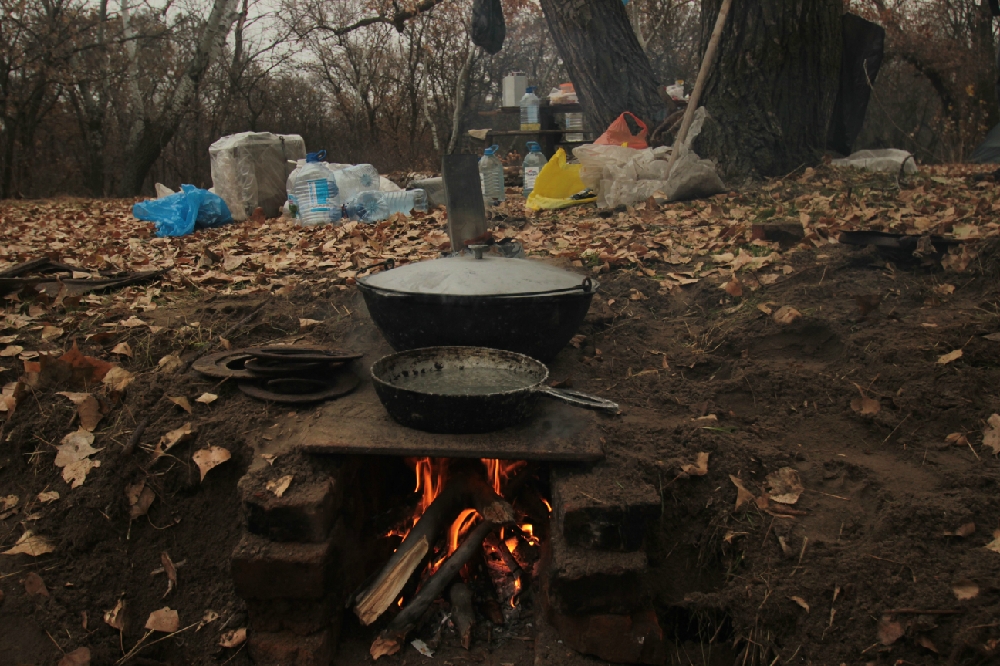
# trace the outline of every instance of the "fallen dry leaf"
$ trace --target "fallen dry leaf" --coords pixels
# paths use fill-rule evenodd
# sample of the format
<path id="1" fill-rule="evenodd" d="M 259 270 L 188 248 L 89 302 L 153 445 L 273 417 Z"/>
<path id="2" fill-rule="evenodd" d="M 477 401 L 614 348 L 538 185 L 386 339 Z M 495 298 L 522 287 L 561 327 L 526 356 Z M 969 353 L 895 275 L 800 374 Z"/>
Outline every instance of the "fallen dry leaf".
<path id="1" fill-rule="evenodd" d="M 941 356 L 937 359 L 937 364 L 947 364 L 960 358 L 963 356 L 963 352 L 961 349 L 957 349 Z"/>
<path id="2" fill-rule="evenodd" d="M 987 544 L 986 544 L 985 548 L 994 552 L 1000 553 L 1000 530 L 995 530 L 993 534 L 994 540 Z"/>
<path id="3" fill-rule="evenodd" d="M 153 612 L 149 616 L 145 625 L 145 628 L 152 631 L 158 631 L 166 633 L 172 633 L 178 630 L 179 624 L 179 617 L 177 611 L 166 607 L 161 609 Z"/>
<path id="4" fill-rule="evenodd" d="M 18 335 L 12 335 L 0 336 L 0 344 L 8 345 L 14 343 L 18 337 Z M 985 336 L 988 337 L 990 336 Z"/>
<path id="5" fill-rule="evenodd" d="M 315 326 L 323 322 L 313 319 L 309 319 L 299 318 L 299 324 L 300 330 L 306 330 Z"/>
<path id="6" fill-rule="evenodd" d="M 51 326 L 44 326 L 41 331 L 41 339 L 44 341 L 48 341 L 60 337 L 65 332 L 62 328 Z"/>
<path id="7" fill-rule="evenodd" d="M 796 470 L 790 467 L 785 467 L 767 476 L 766 481 L 769 488 L 769 494 L 770 500 L 783 504 L 796 504 L 804 490 L 799 474 Z"/>
<path id="8" fill-rule="evenodd" d="M 15 356 L 19 354 L 24 350 L 23 346 L 15 345 L 11 345 L 0 351 L 0 357 L 11 357 Z"/>
<path id="9" fill-rule="evenodd" d="M 800 596 L 791 596 L 790 599 L 796 603 L 801 607 L 808 613 L 810 611 L 810 607 L 808 603 Z"/>
<path id="10" fill-rule="evenodd" d="M 773 314 L 773 320 L 780 325 L 789 325 L 801 318 L 801 313 L 795 309 L 789 306 L 782 306 Z"/>
<path id="11" fill-rule="evenodd" d="M 742 480 L 735 476 L 730 475 L 730 478 L 733 484 L 737 487 L 738 493 L 734 509 L 738 509 L 743 505 L 754 500 L 754 496 L 743 484 Z"/>
<path id="12" fill-rule="evenodd" d="M 935 653 L 939 653 L 936 647 L 930 639 L 930 638 L 923 634 L 921 634 L 915 638 L 914 642 L 919 646 L 931 651 Z"/>
<path id="13" fill-rule="evenodd" d="M 45 491 L 38 494 L 37 498 L 40 503 L 45 504 L 50 503 L 59 499 L 60 495 L 57 491 Z"/>
<path id="14" fill-rule="evenodd" d="M 163 596 L 164 598 L 177 586 L 177 572 L 176 567 L 166 551 L 162 551 L 161 554 L 161 562 L 163 569 L 167 576 L 168 582 L 168 586 L 166 591 Z"/>
<path id="15" fill-rule="evenodd" d="M 163 373 L 170 374 L 176 372 L 184 367 L 184 363 L 176 353 L 162 357 L 158 363 L 158 367 Z"/>
<path id="16" fill-rule="evenodd" d="M 125 603 L 124 599 L 119 599 L 119 600 L 114 608 L 104 613 L 103 618 L 106 624 L 120 631 L 124 631 L 124 617 Z"/>
<path id="17" fill-rule="evenodd" d="M 234 648 L 239 646 L 246 641 L 246 628 L 239 628 L 225 633 L 220 637 L 219 646 L 226 648 Z"/>
<path id="18" fill-rule="evenodd" d="M 109 387 L 111 390 L 120 392 L 125 390 L 133 381 L 134 377 L 132 373 L 119 366 L 115 366 L 108 370 L 103 379 L 103 384 Z"/>
<path id="19" fill-rule="evenodd" d="M 66 435 L 59 446 L 56 446 L 57 453 L 54 464 L 58 467 L 63 467 L 69 464 L 83 459 L 99 452 L 101 450 L 95 449 L 90 445 L 94 442 L 94 437 L 93 433 L 81 429 Z"/>
<path id="20" fill-rule="evenodd" d="M 195 630 L 197 632 L 206 625 L 213 622 L 219 618 L 219 614 L 213 610 L 206 610 L 202 618 L 199 622 Z"/>
<path id="21" fill-rule="evenodd" d="M 84 484 L 87 476 L 92 469 L 101 466 L 101 461 L 86 458 L 69 464 L 63 468 L 62 477 L 69 484 L 71 488 L 76 488 Z"/>
<path id="22" fill-rule="evenodd" d="M 873 416 L 879 413 L 881 406 L 880 401 L 862 395 L 861 397 L 853 399 L 850 404 L 853 411 L 863 416 Z"/>
<path id="23" fill-rule="evenodd" d="M 19 497 L 15 495 L 9 495 L 5 497 L 0 497 L 0 513 L 4 513 L 15 507 L 19 502 Z"/>
<path id="24" fill-rule="evenodd" d="M 56 394 L 66 397 L 77 405 L 77 409 L 80 426 L 83 430 L 93 431 L 99 423 L 103 416 L 101 412 L 100 405 L 96 397 L 89 393 L 67 392 L 60 392 Z"/>
<path id="25" fill-rule="evenodd" d="M 265 453 L 260 455 L 269 465 L 273 465 L 275 460 L 277 456 L 274 454 L 269 454 Z"/>
<path id="26" fill-rule="evenodd" d="M 705 476 L 708 472 L 708 465 L 710 454 L 707 452 L 699 452 L 696 458 L 696 462 L 693 464 L 686 464 L 681 467 L 682 472 L 688 476 Z"/>
<path id="27" fill-rule="evenodd" d="M 984 431 L 984 435 L 983 444 L 991 449 L 995 455 L 1000 453 L 1000 414 L 992 414 L 987 421 L 988 426 Z"/>
<path id="28" fill-rule="evenodd" d="M 50 596 L 43 580 L 36 572 L 29 572 L 24 579 L 24 588 L 26 593 L 30 596 L 38 595 L 47 597 Z"/>
<path id="29" fill-rule="evenodd" d="M 582 334 L 576 334 L 570 339 L 569 344 L 575 348 L 579 349 L 586 340 L 586 336 Z"/>
<path id="30" fill-rule="evenodd" d="M 943 533 L 947 536 L 967 537 L 975 532 L 975 522 L 970 522 L 962 525 L 954 531 L 946 531 Z"/>
<path id="31" fill-rule="evenodd" d="M 726 293 L 733 297 L 743 297 L 743 286 L 739 279 L 734 274 L 732 279 L 723 286 Z"/>
<path id="32" fill-rule="evenodd" d="M 890 616 L 885 615 L 879 620 L 877 631 L 877 639 L 879 643 L 886 646 L 891 645 L 904 635 L 904 629 L 900 623 L 892 621 Z"/>
<path id="33" fill-rule="evenodd" d="M 87 647 L 80 647 L 63 655 L 56 666 L 89 666 L 91 659 L 90 649 Z"/>
<path id="34" fill-rule="evenodd" d="M 86 430 L 80 429 L 65 436 L 60 445 L 56 447 L 57 453 L 55 460 L 55 465 L 63 470 L 62 478 L 74 488 L 78 487 L 83 484 L 90 470 L 101 465 L 100 461 L 92 460 L 89 456 L 98 453 L 100 449 L 94 449 L 91 445 L 94 440 L 94 434 Z"/>
<path id="35" fill-rule="evenodd" d="M 196 399 L 195 402 L 207 405 L 213 402 L 218 399 L 218 395 L 209 393 L 204 393 Z"/>
<path id="36" fill-rule="evenodd" d="M 175 397 L 167 396 L 170 401 L 184 410 L 191 415 L 192 411 L 192 407 L 189 401 L 186 397 L 181 396 Z"/>
<path id="37" fill-rule="evenodd" d="M 192 437 L 196 431 L 191 422 L 187 422 L 178 428 L 168 432 L 161 437 L 154 451 L 154 458 L 158 458 L 164 454 L 179 443 L 186 441 Z"/>
<path id="38" fill-rule="evenodd" d="M 111 350 L 110 354 L 123 355 L 131 358 L 134 355 L 130 346 L 127 342 L 120 342 Z"/>
<path id="39" fill-rule="evenodd" d="M 136 484 L 126 486 L 126 493 L 130 506 L 130 519 L 133 520 L 146 514 L 155 498 L 155 494 L 152 489 L 147 486 L 144 480 Z"/>
<path id="40" fill-rule="evenodd" d="M 766 315 L 771 315 L 773 312 L 773 310 L 765 304 L 758 304 L 757 309 Z"/>
<path id="41" fill-rule="evenodd" d="M 41 536 L 36 536 L 30 530 L 24 532 L 18 540 L 14 547 L 0 554 L 8 555 L 25 554 L 33 557 L 37 557 L 54 551 L 54 546 Z"/>
<path id="42" fill-rule="evenodd" d="M 266 489 L 274 493 L 279 498 L 286 492 L 293 479 L 293 475 L 286 475 L 274 480 L 268 481 L 265 485 Z"/>
<path id="43" fill-rule="evenodd" d="M 957 599 L 961 601 L 968 600 L 976 597 L 979 593 L 979 588 L 977 584 L 972 581 L 965 579 L 967 580 L 960 580 L 952 585 L 952 590 Z"/>
<path id="44" fill-rule="evenodd" d="M 200 470 L 201 474 L 201 480 L 203 480 L 208 472 L 212 469 L 230 459 L 231 455 L 230 451 L 220 447 L 213 446 L 206 449 L 199 450 L 193 454 L 193 460 Z"/>
<path id="45" fill-rule="evenodd" d="M 936 293 L 940 295 L 947 296 L 953 294 L 955 290 L 955 286 L 951 284 L 942 284 L 934 287 L 933 290 Z"/>

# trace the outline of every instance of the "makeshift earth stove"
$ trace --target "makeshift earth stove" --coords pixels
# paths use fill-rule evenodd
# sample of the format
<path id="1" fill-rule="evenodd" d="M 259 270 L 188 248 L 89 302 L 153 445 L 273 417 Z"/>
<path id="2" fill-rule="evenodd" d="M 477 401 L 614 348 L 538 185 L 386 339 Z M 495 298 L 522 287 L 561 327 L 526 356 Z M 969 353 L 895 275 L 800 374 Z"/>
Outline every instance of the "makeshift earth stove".
<path id="1" fill-rule="evenodd" d="M 597 284 L 539 262 L 497 257 L 453 257 L 396 268 L 358 281 L 373 318 L 397 352 L 377 360 L 355 391 L 319 406 L 310 417 L 276 423 L 284 448 L 309 456 L 313 468 L 296 496 L 276 497 L 262 488 L 283 472 L 258 463 L 240 483 L 249 532 L 234 552 L 232 563 L 237 592 L 248 601 L 251 654 L 256 663 L 328 664 L 334 647 L 331 626 L 340 626 L 339 608 L 350 608 L 363 626 L 383 624 L 369 651 L 374 658 L 398 652 L 421 627 L 430 631 L 432 648 L 445 626 L 451 626 L 468 649 L 477 620 L 497 629 L 519 617 L 523 604 L 536 595 L 536 624 L 548 617 L 568 646 L 618 662 L 659 663 L 665 657 L 663 638 L 641 579 L 647 563 L 642 548 L 645 525 L 661 503 L 653 489 L 616 504 L 584 499 L 596 492 L 583 466 L 603 459 L 599 412 L 616 413 L 619 407 L 608 400 L 546 386 L 548 367 L 523 352 L 551 359 L 578 330 Z M 418 498 L 415 508 L 406 499 L 414 496 L 399 481 L 409 473 Z M 447 598 L 450 613 L 434 611 Z M 254 364 L 244 360 L 242 371 L 253 371 Z"/>

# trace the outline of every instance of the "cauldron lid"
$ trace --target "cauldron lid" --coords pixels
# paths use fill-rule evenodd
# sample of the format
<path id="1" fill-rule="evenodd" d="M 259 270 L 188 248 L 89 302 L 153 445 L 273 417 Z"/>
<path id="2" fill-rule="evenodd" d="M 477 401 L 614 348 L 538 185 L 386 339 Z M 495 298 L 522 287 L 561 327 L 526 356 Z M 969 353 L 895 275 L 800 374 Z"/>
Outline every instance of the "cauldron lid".
<path id="1" fill-rule="evenodd" d="M 582 291 L 589 292 L 596 288 L 596 283 L 585 277 L 544 263 L 538 260 L 489 256 L 477 259 L 469 255 L 462 255 L 413 263 L 358 279 L 366 286 L 381 290 L 401 293 L 452 296 L 530 296 Z"/>

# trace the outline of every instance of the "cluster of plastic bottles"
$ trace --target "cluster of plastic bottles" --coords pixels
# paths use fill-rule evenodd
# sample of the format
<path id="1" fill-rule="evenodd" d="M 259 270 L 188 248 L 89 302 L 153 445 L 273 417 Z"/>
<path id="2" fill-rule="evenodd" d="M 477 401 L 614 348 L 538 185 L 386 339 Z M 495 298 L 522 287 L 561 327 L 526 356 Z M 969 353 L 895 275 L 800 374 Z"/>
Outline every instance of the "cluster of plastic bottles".
<path id="1" fill-rule="evenodd" d="M 395 213 L 410 214 L 412 210 L 427 211 L 427 198 L 425 192 L 419 189 L 406 191 L 386 192 L 379 191 L 380 179 L 376 168 L 369 164 L 349 165 L 329 164 L 324 161 L 327 152 L 308 153 L 305 165 L 297 167 L 288 178 L 286 185 L 290 201 L 296 208 L 295 214 L 301 224 L 307 226 L 338 222 L 347 219 L 368 223 L 373 223 L 387 218 Z"/>

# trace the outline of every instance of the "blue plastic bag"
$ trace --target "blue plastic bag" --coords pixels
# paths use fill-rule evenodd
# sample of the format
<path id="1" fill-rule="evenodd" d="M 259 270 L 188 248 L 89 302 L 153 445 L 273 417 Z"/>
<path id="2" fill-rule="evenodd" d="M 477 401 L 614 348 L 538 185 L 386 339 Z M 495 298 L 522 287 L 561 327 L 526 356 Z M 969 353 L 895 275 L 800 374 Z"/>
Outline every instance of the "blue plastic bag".
<path id="1" fill-rule="evenodd" d="M 201 228 L 221 226 L 232 221 L 232 217 L 227 205 L 222 198 L 215 194 L 185 183 L 179 192 L 160 199 L 149 200 L 133 204 L 133 215 L 138 219 L 155 223 L 157 236 L 161 237 L 186 235 L 192 233 L 196 227 Z"/>

